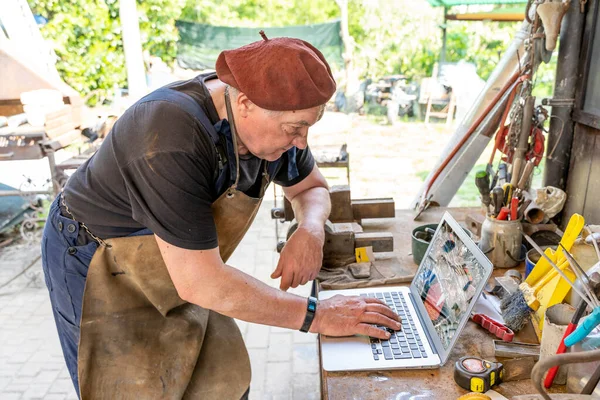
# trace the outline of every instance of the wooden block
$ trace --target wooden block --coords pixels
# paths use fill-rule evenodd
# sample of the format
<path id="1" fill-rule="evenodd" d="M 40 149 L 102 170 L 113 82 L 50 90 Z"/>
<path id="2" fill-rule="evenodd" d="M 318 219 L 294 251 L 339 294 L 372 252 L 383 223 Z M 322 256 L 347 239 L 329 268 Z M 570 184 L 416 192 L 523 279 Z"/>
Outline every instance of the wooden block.
<path id="1" fill-rule="evenodd" d="M 330 190 L 331 208 L 331 212 L 329 219 L 333 222 L 350 222 L 354 221 L 350 192 L 350 187 L 347 185 L 339 185 L 335 186 L 332 186 Z"/>
<path id="2" fill-rule="evenodd" d="M 393 198 L 382 198 L 380 199 L 364 199 L 352 200 L 352 210 L 354 219 L 359 221 L 363 219 L 374 218 L 395 218 L 395 204 Z"/>
<path id="3" fill-rule="evenodd" d="M 45 117 L 46 121 L 57 119 L 71 114 L 70 106 L 66 105 L 61 108 L 57 110 L 47 113 L 46 113 Z"/>
<path id="4" fill-rule="evenodd" d="M 46 129 L 45 132 L 47 136 L 51 139 L 53 139 L 57 138 L 62 135 L 75 129 L 75 124 L 71 121 L 69 121 L 57 127 L 50 129 Z"/>
<path id="5" fill-rule="evenodd" d="M 367 233 L 355 233 L 355 248 L 364 247 L 372 247 L 374 252 L 391 252 L 394 250 L 393 239 L 393 234 L 390 232 L 371 232 Z"/>
<path id="6" fill-rule="evenodd" d="M 59 149 L 63 148 L 73 143 L 77 140 L 81 139 L 81 131 L 76 129 L 67 132 L 57 137 L 52 140 L 49 140 L 42 143 L 45 148 L 51 149 L 55 151 Z"/>
<path id="7" fill-rule="evenodd" d="M 481 236 L 481 229 L 482 225 L 485 220 L 485 216 L 481 214 L 477 213 L 468 213 L 465 219 L 465 223 L 467 227 L 473 234 L 477 236 Z"/>
<path id="8" fill-rule="evenodd" d="M 67 114 L 55 116 L 54 118 L 48 118 L 48 116 L 46 116 L 46 122 L 45 122 L 44 126 L 46 130 L 50 130 L 72 122 L 72 117 L 70 113 L 67 113 Z"/>

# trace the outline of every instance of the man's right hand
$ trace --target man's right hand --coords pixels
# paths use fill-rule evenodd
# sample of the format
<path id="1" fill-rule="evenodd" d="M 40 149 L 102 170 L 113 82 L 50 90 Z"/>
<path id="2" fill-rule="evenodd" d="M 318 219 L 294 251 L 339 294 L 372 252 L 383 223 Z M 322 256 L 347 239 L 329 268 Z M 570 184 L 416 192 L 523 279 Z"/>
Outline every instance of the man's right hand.
<path id="1" fill-rule="evenodd" d="M 396 331 L 401 329 L 401 318 L 383 302 L 375 298 L 371 298 L 356 296 L 347 296 L 337 295 L 319 302 L 310 331 L 314 333 L 318 333 L 330 336 L 351 336 L 357 334 L 364 335 L 381 339 L 388 339 L 390 336 L 389 332 L 375 327 L 374 325 L 386 326 Z"/>

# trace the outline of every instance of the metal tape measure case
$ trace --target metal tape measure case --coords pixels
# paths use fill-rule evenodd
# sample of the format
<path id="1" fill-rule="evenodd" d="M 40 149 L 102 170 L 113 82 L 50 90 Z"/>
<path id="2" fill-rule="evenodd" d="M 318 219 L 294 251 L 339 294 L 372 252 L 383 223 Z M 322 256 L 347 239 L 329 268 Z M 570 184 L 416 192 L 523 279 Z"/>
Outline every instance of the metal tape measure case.
<path id="1" fill-rule="evenodd" d="M 455 363 L 454 374 L 454 380 L 458 385 L 467 390 L 474 392 L 483 393 L 488 391 L 493 386 L 501 383 L 504 376 L 503 364 L 492 362 L 476 357 L 466 356 L 461 358 Z"/>

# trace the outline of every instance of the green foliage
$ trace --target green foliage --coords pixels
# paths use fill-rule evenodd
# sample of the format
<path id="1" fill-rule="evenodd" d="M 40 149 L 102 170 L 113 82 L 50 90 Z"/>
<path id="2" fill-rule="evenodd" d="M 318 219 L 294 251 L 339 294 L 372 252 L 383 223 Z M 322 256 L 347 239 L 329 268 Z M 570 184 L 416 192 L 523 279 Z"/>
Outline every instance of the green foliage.
<path id="1" fill-rule="evenodd" d="M 305 25 L 326 22 L 339 17 L 339 9 L 334 0 L 230 0 L 226 2 L 213 0 L 187 0 L 184 8 L 179 19 L 220 26 L 237 26 L 244 27 Z"/>
<path id="2" fill-rule="evenodd" d="M 479 75 L 482 79 L 486 80 L 499 62 L 504 52 L 512 40 L 515 33 L 518 28 L 518 24 L 512 23 L 486 22 L 453 22 L 448 22 L 447 33 L 447 45 L 446 60 L 450 62 L 457 62 L 463 60 L 475 64 Z"/>
<path id="3" fill-rule="evenodd" d="M 119 0 L 28 0 L 33 12 L 43 16 L 48 20 L 47 24 L 41 27 L 42 36 L 51 41 L 58 57 L 57 68 L 64 80 L 83 95 L 93 94 L 90 100 L 92 104 L 109 96 L 114 86 L 125 87 L 127 83 L 119 14 Z M 174 27 L 174 20 L 178 17 L 184 0 L 138 0 L 138 11 L 143 47 L 150 54 L 160 57 L 167 62 L 171 62 L 176 54 L 177 33 Z"/>
<path id="4" fill-rule="evenodd" d="M 349 30 L 352 37 L 353 63 L 356 73 L 362 78 L 378 78 L 390 74 L 403 74 L 414 80 L 429 76 L 440 56 L 442 31 L 438 25 L 443 19 L 442 8 L 431 8 L 422 0 L 399 0 L 348 0 Z M 125 64 L 119 17 L 119 0 L 28 0 L 33 12 L 47 18 L 49 23 L 40 28 L 44 37 L 53 42 L 59 60 L 57 67 L 66 82 L 85 95 L 94 91 L 100 100 L 109 94 L 114 86 L 126 87 Z M 148 54 L 159 57 L 169 64 L 175 59 L 178 35 L 173 22 L 178 19 L 215 25 L 248 27 L 316 24 L 340 18 L 340 10 L 335 0 L 137 0 L 143 47 Z M 446 60 L 453 62 L 463 60 L 474 63 L 480 76 L 487 80 L 516 31 L 519 24 L 509 23 L 448 21 L 447 26 L 447 45 Z M 552 66 L 542 66 L 537 79 L 543 93 L 551 92 L 553 83 Z"/>

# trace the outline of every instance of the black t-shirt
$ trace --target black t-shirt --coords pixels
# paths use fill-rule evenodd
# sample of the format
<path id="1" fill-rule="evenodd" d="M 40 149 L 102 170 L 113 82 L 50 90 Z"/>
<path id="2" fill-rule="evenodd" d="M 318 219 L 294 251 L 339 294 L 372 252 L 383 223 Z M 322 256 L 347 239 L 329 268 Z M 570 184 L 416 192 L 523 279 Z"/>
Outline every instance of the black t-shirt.
<path id="1" fill-rule="evenodd" d="M 217 150 L 209 134 L 196 119 L 174 103 L 165 101 L 149 101 L 135 104 L 121 116 L 97 152 L 72 175 L 63 191 L 70 211 L 79 222 L 84 222 L 93 234 L 102 238 L 123 237 L 146 227 L 170 244 L 187 249 L 212 249 L 218 246 L 217 234 L 210 205 L 221 195 L 215 185 L 219 170 Z M 213 124 L 220 120 L 204 81 L 216 78 L 215 74 L 206 74 L 187 81 L 177 82 L 167 86 L 190 96 L 198 103 Z M 284 153 L 274 176 L 274 181 L 283 186 L 293 186 L 310 174 L 315 163 L 309 148 L 295 152 L 299 175 L 293 179 L 288 178 L 288 153 Z M 251 196 L 257 197 L 265 162 L 253 156 L 245 156 L 240 159 L 240 178 L 238 189 Z"/>

